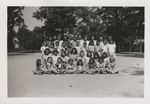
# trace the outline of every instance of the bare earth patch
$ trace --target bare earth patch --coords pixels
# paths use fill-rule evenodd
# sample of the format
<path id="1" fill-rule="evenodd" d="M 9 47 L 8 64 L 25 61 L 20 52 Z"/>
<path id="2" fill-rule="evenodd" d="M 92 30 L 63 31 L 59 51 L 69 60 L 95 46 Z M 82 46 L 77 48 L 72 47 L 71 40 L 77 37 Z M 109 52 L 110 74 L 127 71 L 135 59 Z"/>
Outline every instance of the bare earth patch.
<path id="1" fill-rule="evenodd" d="M 144 96 L 144 54 L 135 53 L 131 53 L 117 54 L 117 58 L 116 60 L 117 66 L 120 70 L 119 74 L 100 74 L 90 75 L 84 74 L 78 75 L 72 74 L 74 75 L 33 75 L 32 70 L 36 69 L 35 68 L 35 62 L 37 58 L 41 58 L 41 54 L 39 53 L 8 53 L 8 97 L 85 97 L 106 98 L 111 98 L 115 97 L 122 98 L 143 98 Z"/>

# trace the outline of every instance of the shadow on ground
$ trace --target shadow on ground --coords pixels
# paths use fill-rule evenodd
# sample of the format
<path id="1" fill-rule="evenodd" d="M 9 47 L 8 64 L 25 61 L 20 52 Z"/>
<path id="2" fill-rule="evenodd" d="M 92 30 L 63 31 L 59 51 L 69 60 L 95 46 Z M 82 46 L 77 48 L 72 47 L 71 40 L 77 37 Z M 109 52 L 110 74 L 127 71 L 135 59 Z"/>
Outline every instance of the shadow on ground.
<path id="1" fill-rule="evenodd" d="M 141 70 L 141 69 L 143 69 L 143 68 L 130 67 L 129 69 L 122 69 L 122 71 L 123 73 L 127 73 L 134 76 L 140 76 L 140 75 L 144 75 L 144 70 Z M 131 68 L 132 68 L 132 69 Z M 134 68 L 134 69 L 133 68 Z M 140 69 L 140 70 L 139 70 Z"/>
<path id="2" fill-rule="evenodd" d="M 118 53 L 117 56 L 126 57 L 131 57 L 140 58 L 144 58 L 144 53 Z"/>

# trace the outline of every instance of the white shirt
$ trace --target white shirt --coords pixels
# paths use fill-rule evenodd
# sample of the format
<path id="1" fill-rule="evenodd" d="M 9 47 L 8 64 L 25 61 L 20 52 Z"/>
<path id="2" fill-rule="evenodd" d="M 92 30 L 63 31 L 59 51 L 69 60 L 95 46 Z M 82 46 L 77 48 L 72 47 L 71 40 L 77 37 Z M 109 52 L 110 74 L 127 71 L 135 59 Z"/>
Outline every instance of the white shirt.
<path id="1" fill-rule="evenodd" d="M 87 65 L 90 59 L 89 57 L 86 57 L 86 63 Z"/>
<path id="2" fill-rule="evenodd" d="M 78 56 L 77 61 L 81 59 L 84 65 L 86 62 L 86 57 L 84 55 L 83 57 L 79 57 Z"/>
<path id="3" fill-rule="evenodd" d="M 61 57 L 63 61 L 68 63 L 69 57 L 67 56 L 63 57 Z"/>
<path id="4" fill-rule="evenodd" d="M 58 56 L 52 55 L 53 63 L 54 67 L 57 62 L 57 59 L 61 56 Z"/>
<path id="5" fill-rule="evenodd" d="M 80 54 L 81 50 L 82 50 L 82 46 L 74 46 L 77 50 L 78 53 L 76 54 Z"/>
<path id="6" fill-rule="evenodd" d="M 42 57 L 44 60 L 47 60 L 48 57 L 52 57 L 52 54 L 48 54 L 48 55 L 43 54 Z"/>
<path id="7" fill-rule="evenodd" d="M 103 52 L 108 52 L 108 45 L 103 45 L 102 50 L 103 48 Z"/>
<path id="8" fill-rule="evenodd" d="M 42 46 L 40 49 L 40 50 L 42 53 L 43 54 L 45 49 L 50 47 L 46 46 Z"/>
<path id="9" fill-rule="evenodd" d="M 63 42 L 63 40 L 59 40 L 59 47 L 60 46 L 61 46 Z M 55 45 L 57 40 L 58 41 L 57 39 L 54 43 Z"/>
<path id="10" fill-rule="evenodd" d="M 108 46 L 108 51 L 110 55 L 113 55 L 115 52 L 116 45 L 114 44 L 110 44 L 106 45 Z"/>
<path id="11" fill-rule="evenodd" d="M 81 40 L 77 40 L 80 42 L 80 46 L 83 46 L 84 40 L 82 38 Z"/>

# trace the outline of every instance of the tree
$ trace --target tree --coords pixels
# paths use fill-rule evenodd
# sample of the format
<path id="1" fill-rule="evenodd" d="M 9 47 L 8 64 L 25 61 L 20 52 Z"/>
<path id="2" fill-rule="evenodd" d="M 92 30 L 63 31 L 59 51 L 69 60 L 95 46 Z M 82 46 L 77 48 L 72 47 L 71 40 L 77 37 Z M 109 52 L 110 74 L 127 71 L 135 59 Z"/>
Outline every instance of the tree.
<path id="1" fill-rule="evenodd" d="M 13 44 L 13 40 L 16 34 L 14 30 L 14 26 L 20 26 L 22 22 L 23 23 L 24 23 L 24 19 L 21 17 L 23 16 L 21 10 L 25 9 L 23 8 L 25 7 L 8 7 L 7 20 L 8 21 L 7 24 L 8 22 L 7 27 L 8 34 L 7 32 L 8 37 L 7 35 L 8 39 L 7 42 L 8 42 L 7 46 L 8 44 L 8 50 L 11 50 L 12 51 L 14 47 Z"/>
<path id="2" fill-rule="evenodd" d="M 30 40 L 32 39 L 31 35 L 31 31 L 27 29 L 27 27 L 28 26 L 24 25 L 20 27 L 18 32 L 17 37 L 21 46 L 26 50 L 26 53 L 30 45 Z"/>
<path id="3" fill-rule="evenodd" d="M 49 7 L 51 8 L 47 7 L 40 7 L 38 11 L 37 9 L 37 11 L 33 13 L 33 17 L 37 19 L 38 20 L 45 21 L 45 27 L 47 36 L 51 35 L 49 34 L 54 35 L 60 33 L 61 33 L 63 36 L 65 32 L 73 30 L 73 27 L 75 27 L 76 20 L 75 19 L 75 15 L 74 17 L 73 13 L 75 9 L 74 7 Z"/>

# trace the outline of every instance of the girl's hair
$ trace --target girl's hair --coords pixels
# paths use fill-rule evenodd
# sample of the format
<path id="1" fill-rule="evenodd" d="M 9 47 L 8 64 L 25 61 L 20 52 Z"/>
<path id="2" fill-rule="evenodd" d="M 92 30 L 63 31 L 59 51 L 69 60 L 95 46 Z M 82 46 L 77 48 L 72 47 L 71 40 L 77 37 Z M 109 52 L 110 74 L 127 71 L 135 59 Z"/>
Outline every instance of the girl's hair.
<path id="1" fill-rule="evenodd" d="M 115 61 L 115 58 L 113 57 L 111 57 L 109 58 L 110 62 L 113 61 Z"/>
<path id="2" fill-rule="evenodd" d="M 95 62 L 94 58 L 90 58 L 89 62 L 88 63 L 88 64 L 92 64 L 90 63 L 92 59 L 93 61 L 92 65 L 94 62 L 95 64 Z"/>
<path id="3" fill-rule="evenodd" d="M 107 57 L 107 53 L 105 52 L 103 52 L 103 56 L 102 54 L 103 58 L 105 58 Z"/>
<path id="4" fill-rule="evenodd" d="M 39 67 L 41 64 L 41 59 L 37 59 L 36 62 L 36 67 Z"/>
<path id="5" fill-rule="evenodd" d="M 67 55 L 66 52 L 67 51 L 63 51 L 62 53 L 61 51 L 61 57 L 63 52 L 64 54 L 65 52 L 65 57 Z"/>
<path id="6" fill-rule="evenodd" d="M 78 60 L 76 65 L 79 66 L 79 62 L 81 62 L 82 67 L 83 65 L 83 63 L 81 59 Z"/>
<path id="7" fill-rule="evenodd" d="M 101 42 L 98 40 L 96 41 L 96 45 Z"/>
<path id="8" fill-rule="evenodd" d="M 98 60 L 99 63 L 101 59 L 103 63 L 104 61 L 103 57 L 99 57 Z"/>
<path id="9" fill-rule="evenodd" d="M 114 43 L 114 40 L 112 38 L 109 40 L 109 44 L 112 44 Z M 111 43 L 111 42 L 112 42 L 113 43 Z"/>
<path id="10" fill-rule="evenodd" d="M 71 53 L 72 54 L 73 54 L 73 50 L 75 50 L 75 54 L 77 54 L 77 49 L 76 48 L 72 48 Z"/>
<path id="11" fill-rule="evenodd" d="M 73 62 L 73 59 L 70 58 L 68 61 L 68 65 L 70 62 Z"/>
<path id="12" fill-rule="evenodd" d="M 51 52 L 49 48 L 47 48 L 44 50 L 44 54 L 49 55 L 45 53 L 47 52 L 46 51 L 48 50 L 50 54 Z"/>
<path id="13" fill-rule="evenodd" d="M 64 35 L 64 40 L 66 36 L 67 39 L 65 40 L 68 40 L 68 36 L 66 35 Z"/>
<path id="14" fill-rule="evenodd" d="M 62 63 L 63 61 L 61 57 L 60 57 L 59 58 L 58 56 L 57 63 L 60 58 Z"/>
<path id="15" fill-rule="evenodd" d="M 59 45 L 59 41 L 57 41 L 54 43 Z"/>
<path id="16" fill-rule="evenodd" d="M 58 53 L 59 53 L 57 49 L 54 49 L 53 51 L 53 55 L 56 51 L 58 55 Z"/>
<path id="17" fill-rule="evenodd" d="M 87 45 L 86 41 L 85 43 L 84 41 L 83 46 L 84 44 Z"/>
<path id="18" fill-rule="evenodd" d="M 94 45 L 94 41 L 92 40 L 90 40 L 89 45 Z"/>
<path id="19" fill-rule="evenodd" d="M 50 58 L 51 58 L 52 62 L 49 63 L 53 64 L 53 60 L 52 57 L 49 57 L 47 59 L 47 63 Z"/>
<path id="20" fill-rule="evenodd" d="M 97 55 L 99 59 L 99 56 L 97 52 L 94 52 L 94 58 L 97 58 L 95 56 Z"/>
<path id="21" fill-rule="evenodd" d="M 53 42 L 49 45 L 53 45 L 54 48 L 54 43 Z"/>

